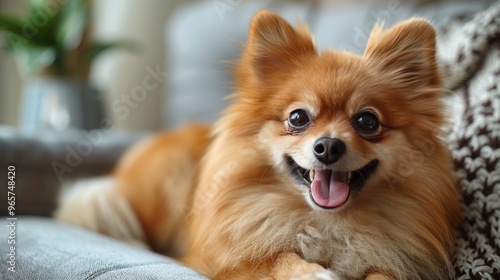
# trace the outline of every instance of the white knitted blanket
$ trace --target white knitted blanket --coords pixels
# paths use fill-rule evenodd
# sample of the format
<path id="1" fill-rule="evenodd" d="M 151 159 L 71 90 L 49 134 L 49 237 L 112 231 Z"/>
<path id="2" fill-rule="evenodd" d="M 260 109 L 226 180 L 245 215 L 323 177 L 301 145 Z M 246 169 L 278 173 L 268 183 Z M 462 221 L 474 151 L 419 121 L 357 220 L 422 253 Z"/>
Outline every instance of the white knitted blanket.
<path id="1" fill-rule="evenodd" d="M 441 66 L 445 74 L 446 87 L 452 91 L 447 98 L 453 106 L 452 113 L 452 126 L 449 132 L 449 146 L 452 152 L 459 183 L 463 192 L 462 202 L 465 219 L 463 227 L 457 234 L 456 240 L 458 248 L 455 258 L 456 279 L 500 279 L 500 1 L 486 10 L 474 15 L 465 15 L 451 19 L 439 28 L 439 53 Z"/>

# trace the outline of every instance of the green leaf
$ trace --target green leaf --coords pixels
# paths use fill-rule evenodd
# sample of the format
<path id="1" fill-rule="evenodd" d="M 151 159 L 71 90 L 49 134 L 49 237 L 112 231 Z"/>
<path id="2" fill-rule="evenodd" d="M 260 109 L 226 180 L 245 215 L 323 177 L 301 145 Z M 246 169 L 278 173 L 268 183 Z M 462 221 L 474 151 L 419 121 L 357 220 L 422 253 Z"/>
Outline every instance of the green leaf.
<path id="1" fill-rule="evenodd" d="M 34 74 L 37 70 L 49 67 L 53 65 L 55 60 L 56 54 L 55 49 L 48 47 L 44 48 L 36 47 L 32 47 L 29 51 L 25 52 L 25 55 L 19 58 L 21 64 L 26 70 L 28 74 Z"/>
<path id="2" fill-rule="evenodd" d="M 24 16 L 20 17 L 12 15 L 0 15 L 0 32 L 0 36 L 4 36 L 5 47 L 13 53 L 19 65 L 28 73 L 32 73 L 41 68 L 49 68 L 59 75 L 65 74 L 68 57 L 72 57 L 72 53 L 81 43 L 87 27 L 90 21 L 90 0 L 67 0 L 63 1 L 45 0 L 28 0 L 28 13 Z M 97 44 L 89 48 L 84 48 L 87 52 L 81 63 L 90 64 L 94 58 L 110 50 L 115 49 L 137 50 L 137 45 L 123 41 Z"/>
<path id="3" fill-rule="evenodd" d="M 29 46 L 30 45 L 29 40 L 23 37 L 11 32 L 6 32 L 5 37 L 6 48 L 12 52 L 16 55 L 18 55 L 26 50 Z"/>
<path id="4" fill-rule="evenodd" d="M 6 48 L 12 52 L 19 65 L 27 74 L 33 74 L 36 70 L 50 66 L 55 62 L 56 53 L 54 49 L 50 47 L 42 47 L 34 45 L 27 39 L 14 33 L 7 33 L 5 37 L 6 41 Z"/>
<path id="5" fill-rule="evenodd" d="M 17 54 L 15 58 L 21 68 L 25 73 L 29 75 L 33 74 L 39 70 L 39 69 L 43 69 L 52 66 L 54 63 L 56 55 L 54 50 L 51 48 L 36 47 L 28 46 L 26 50 Z"/>
<path id="6" fill-rule="evenodd" d="M 73 0 L 65 2 L 67 4 L 62 5 L 60 11 L 60 18 L 55 35 L 59 46 L 64 50 L 73 50 L 80 44 L 84 33 L 90 19 L 90 10 L 85 0 Z"/>
<path id="7" fill-rule="evenodd" d="M 36 13 L 39 11 L 47 10 L 46 9 L 47 7 L 49 3 L 47 3 L 52 1 L 42 0 L 29 0 L 29 13 L 31 14 Z"/>
<path id="8" fill-rule="evenodd" d="M 114 41 L 116 42 L 100 43 L 95 43 L 90 49 L 89 55 L 91 60 L 95 59 L 95 58 L 104 53 L 107 51 L 114 49 L 121 49 L 131 51 L 136 51 L 140 48 L 135 43 L 128 41 Z"/>
<path id="9" fill-rule="evenodd" d="M 9 32 L 11 32 L 20 36 L 23 34 L 23 27 L 24 23 L 19 17 L 11 15 L 0 15 L 0 29 L 3 29 Z"/>
<path id="10" fill-rule="evenodd" d="M 54 42 L 52 34 L 53 34 L 54 18 L 57 13 L 57 7 L 49 3 L 55 3 L 51 1 L 31 0 L 29 12 L 26 17 L 21 17 L 10 15 L 0 15 L 0 28 L 4 28 L 6 31 L 11 32 L 30 41 L 32 45 L 40 46 L 49 47 Z"/>

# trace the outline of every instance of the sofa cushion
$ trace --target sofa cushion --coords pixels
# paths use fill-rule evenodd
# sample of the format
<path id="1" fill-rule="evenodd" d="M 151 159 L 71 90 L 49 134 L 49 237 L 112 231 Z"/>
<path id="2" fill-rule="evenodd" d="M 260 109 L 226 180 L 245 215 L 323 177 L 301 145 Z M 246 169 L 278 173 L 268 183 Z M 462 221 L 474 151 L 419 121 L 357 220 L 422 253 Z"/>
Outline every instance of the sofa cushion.
<path id="1" fill-rule="evenodd" d="M 0 279 L 8 280 L 59 279 L 121 279 L 125 280 L 154 279 L 184 279 L 189 280 L 206 279 L 192 270 L 177 263 L 171 259 L 139 248 L 133 247 L 119 241 L 79 228 L 59 223 L 51 219 L 26 216 L 19 216 L 15 222 L 15 231 L 12 233 L 7 217 L 0 217 L 3 221 L 0 230 L 1 241 L 0 256 L 2 267 L 0 271 Z M 9 271 L 10 264 L 8 262 L 12 254 L 9 246 L 15 246 L 15 272 Z M 15 244 L 8 245 L 5 241 L 13 233 L 15 237 Z"/>

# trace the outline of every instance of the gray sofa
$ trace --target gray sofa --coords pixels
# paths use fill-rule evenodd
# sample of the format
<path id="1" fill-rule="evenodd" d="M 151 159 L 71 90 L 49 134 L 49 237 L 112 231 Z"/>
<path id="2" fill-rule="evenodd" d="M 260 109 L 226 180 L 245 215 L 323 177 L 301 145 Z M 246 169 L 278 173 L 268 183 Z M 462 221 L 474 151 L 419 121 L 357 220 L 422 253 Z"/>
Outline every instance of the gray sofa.
<path id="1" fill-rule="evenodd" d="M 2 243 L 0 250 L 2 262 L 2 268 L 0 272 L 0 279 L 6 280 L 23 279 L 27 280 L 44 279 L 57 280 L 98 279 L 102 280 L 121 279 L 125 280 L 156 279 L 169 279 L 188 280 L 205 279 L 193 271 L 178 264 L 166 257 L 133 247 L 99 234 L 71 226 L 61 224 L 46 218 L 22 216 L 16 221 L 15 272 L 9 271 L 7 267 L 12 267 L 8 262 L 13 252 Z M 3 225 L 0 229 L 0 236 L 4 237 L 9 236 L 10 229 Z"/>
<path id="2" fill-rule="evenodd" d="M 16 272 L 8 271 L 5 265 L 9 259 L 10 248 L 4 242 L 12 231 L 6 226 L 0 226 L 0 279 L 203 279 L 203 277 L 165 257 L 130 246 L 86 230 L 60 224 L 49 217 L 55 207 L 59 185 L 81 177 L 96 176 L 109 173 L 120 156 L 127 147 L 149 135 L 145 134 L 100 131 L 102 137 L 93 137 L 86 133 L 77 131 L 37 134 L 23 133 L 7 127 L 0 127 L 0 177 L 5 174 L 9 165 L 16 166 Z M 221 100 L 230 93 L 228 67 L 224 62 L 237 58 L 240 50 L 236 43 L 245 41 L 248 24 L 252 14 L 259 9 L 268 8 L 277 11 L 293 22 L 297 18 L 309 23 L 319 48 L 341 48 L 361 53 L 369 30 L 378 17 L 388 25 L 415 15 L 427 18 L 438 24 L 447 17 L 471 13 L 485 9 L 496 1 L 484 0 L 463 2 L 454 1 L 420 4 L 411 1 L 383 3 L 364 3 L 335 5 L 327 1 L 246 1 L 221 1 L 191 2 L 180 6 L 166 26 L 167 63 L 169 75 L 165 95 L 166 128 L 175 127 L 189 120 L 208 122 L 215 120 L 219 111 L 228 104 Z M 6 191 L 1 191 L 0 217 L 8 225 Z M 92 151 L 86 153 L 83 147 L 88 142 Z M 215 6 L 223 2 L 227 6 Z"/>

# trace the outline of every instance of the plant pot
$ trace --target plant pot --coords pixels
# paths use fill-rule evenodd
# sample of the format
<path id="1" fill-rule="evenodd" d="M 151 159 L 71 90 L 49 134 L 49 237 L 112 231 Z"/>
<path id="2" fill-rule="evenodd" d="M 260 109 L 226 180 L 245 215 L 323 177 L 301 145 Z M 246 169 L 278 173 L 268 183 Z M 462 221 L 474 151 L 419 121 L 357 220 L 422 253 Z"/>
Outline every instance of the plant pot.
<path id="1" fill-rule="evenodd" d="M 29 80 L 25 86 L 21 114 L 21 120 L 20 125 L 23 130 L 63 130 L 72 128 L 89 130 L 101 127 L 100 123 L 104 116 L 102 106 L 102 97 L 99 91 L 87 83 L 80 80 L 66 78 L 46 77 L 37 77 Z"/>

